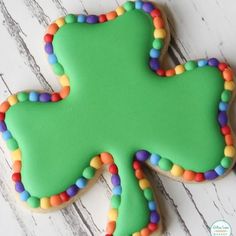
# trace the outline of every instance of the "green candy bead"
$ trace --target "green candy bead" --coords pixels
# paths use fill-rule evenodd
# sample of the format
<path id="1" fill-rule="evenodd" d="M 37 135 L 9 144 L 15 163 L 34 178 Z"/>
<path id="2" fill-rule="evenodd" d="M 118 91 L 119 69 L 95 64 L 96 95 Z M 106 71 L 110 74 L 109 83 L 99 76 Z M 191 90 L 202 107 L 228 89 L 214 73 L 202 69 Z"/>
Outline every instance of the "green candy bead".
<path id="1" fill-rule="evenodd" d="M 75 15 L 71 14 L 67 15 L 65 18 L 65 22 L 68 23 L 73 23 L 77 22 L 77 19 Z"/>
<path id="2" fill-rule="evenodd" d="M 224 168 L 228 169 L 232 164 L 232 159 L 228 157 L 224 157 L 221 161 L 221 164 Z"/>
<path id="3" fill-rule="evenodd" d="M 7 141 L 7 146 L 9 150 L 13 151 L 17 149 L 18 149 L 18 145 L 17 141 L 13 138 L 12 138 L 8 140 Z"/>
<path id="4" fill-rule="evenodd" d="M 28 93 L 24 92 L 21 92 L 17 94 L 17 98 L 19 102 L 23 102 L 27 101 L 29 96 L 28 97 Z"/>
<path id="5" fill-rule="evenodd" d="M 171 170 L 171 169 L 173 165 L 173 163 L 169 160 L 165 158 L 161 158 L 158 164 L 161 170 L 167 171 Z"/>
<path id="6" fill-rule="evenodd" d="M 194 61 L 188 61 L 184 66 L 187 71 L 190 71 L 196 68 L 197 68 L 197 63 Z"/>
<path id="7" fill-rule="evenodd" d="M 135 7 L 133 2 L 127 1 L 129 2 L 126 2 L 123 6 L 126 11 L 130 11 L 134 9 Z"/>
<path id="8" fill-rule="evenodd" d="M 95 173 L 95 169 L 92 167 L 89 167 L 85 168 L 82 175 L 84 176 L 82 177 L 85 177 L 87 179 L 92 179 L 94 177 Z"/>
<path id="9" fill-rule="evenodd" d="M 158 50 L 162 49 L 164 47 L 164 43 L 163 39 L 155 39 L 153 42 L 153 48 L 157 49 Z"/>
<path id="10" fill-rule="evenodd" d="M 56 63 L 52 65 L 54 73 L 59 76 L 63 75 L 64 73 L 64 69 L 60 63 Z"/>
<path id="11" fill-rule="evenodd" d="M 221 100 L 224 102 L 229 102 L 231 97 L 231 93 L 232 95 L 231 91 L 227 90 L 224 90 L 221 95 Z"/>
<path id="12" fill-rule="evenodd" d="M 40 200 L 38 198 L 34 197 L 30 197 L 27 201 L 28 205 L 32 208 L 38 208 L 40 205 Z"/>
<path id="13" fill-rule="evenodd" d="M 144 190 L 144 194 L 145 198 L 149 201 L 153 200 L 153 193 L 151 189 L 149 188 L 148 188 Z"/>
<path id="14" fill-rule="evenodd" d="M 118 209 L 120 205 L 121 199 L 122 198 L 118 195 L 113 195 L 111 199 L 111 204 L 112 208 Z"/>

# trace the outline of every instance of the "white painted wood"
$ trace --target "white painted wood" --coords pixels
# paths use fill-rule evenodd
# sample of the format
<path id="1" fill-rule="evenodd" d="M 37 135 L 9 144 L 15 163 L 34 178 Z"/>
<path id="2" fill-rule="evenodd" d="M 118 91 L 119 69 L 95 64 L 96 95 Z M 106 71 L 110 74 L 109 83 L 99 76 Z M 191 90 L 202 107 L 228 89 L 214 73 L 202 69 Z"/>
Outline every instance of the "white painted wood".
<path id="1" fill-rule="evenodd" d="M 42 37 L 48 24 L 60 16 L 69 13 L 84 13 L 97 14 L 110 11 L 119 5 L 124 3 L 124 0 L 75 0 L 71 1 L 61 0 L 0 0 L 0 54 L 0 102 L 6 99 L 8 95 L 24 89 L 59 90 L 59 85 L 56 78 L 47 62 L 43 49 Z M 0 142 L 0 235 L 33 235 L 42 236 L 49 235 L 54 236 L 61 235 L 65 236 L 78 235 L 103 235 L 106 222 L 106 213 L 109 206 L 110 191 L 109 186 L 109 175 L 100 178 L 97 185 L 84 195 L 77 202 L 63 210 L 47 214 L 41 214 L 31 213 L 22 207 L 16 200 L 13 193 L 14 192 L 10 178 L 11 174 L 11 162 L 5 145 L 1 139 Z M 235 0 L 226 1 L 218 0 L 207 1 L 203 0 L 181 0 L 177 1 L 169 0 L 156 1 L 166 11 L 170 25 L 173 39 L 170 52 L 170 64 L 177 60 L 181 63 L 187 60 L 214 56 L 226 61 L 236 70 L 236 49 L 235 45 L 236 35 L 236 25 Z M 154 173 L 148 174 L 153 178 L 166 225 L 166 235 L 180 236 L 185 235 L 209 235 L 209 227 L 217 220 L 225 220 L 230 223 L 234 234 L 236 235 L 236 191 L 235 187 L 236 175 L 233 171 L 224 179 L 211 183 L 196 185 L 178 183 Z"/>

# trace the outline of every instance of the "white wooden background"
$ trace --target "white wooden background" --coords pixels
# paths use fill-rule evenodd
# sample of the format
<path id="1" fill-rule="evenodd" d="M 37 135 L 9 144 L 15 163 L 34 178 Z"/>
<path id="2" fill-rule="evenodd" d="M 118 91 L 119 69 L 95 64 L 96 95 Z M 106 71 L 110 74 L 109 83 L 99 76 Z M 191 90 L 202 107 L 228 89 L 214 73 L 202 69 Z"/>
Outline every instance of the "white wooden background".
<path id="1" fill-rule="evenodd" d="M 0 0 L 0 101 L 4 100 L 11 94 L 20 90 L 33 89 L 46 90 L 50 91 L 59 89 L 59 85 L 48 63 L 43 50 L 42 38 L 48 24 L 60 16 L 69 13 L 93 13 L 98 14 L 112 10 L 126 1 L 123 0 Z M 111 194 L 108 174 L 100 178 L 98 184 L 78 201 L 65 209 L 50 214 L 36 214 L 24 209 L 15 198 L 12 184 L 10 179 L 11 173 L 11 161 L 2 139 L 0 145 L 0 235 L 14 236 L 19 235 L 42 236 L 103 235 L 106 222 L 106 215 L 109 205 L 109 199 Z M 209 56 L 214 56 L 230 63 L 236 72 L 236 5 L 235 0 L 213 0 L 209 1 L 203 0 L 159 0 L 160 4 L 166 11 L 170 25 L 172 36 L 171 46 L 169 50 L 169 61 L 176 64 L 191 59 L 196 59 Z M 164 217 L 166 230 L 164 235 L 173 236 L 191 235 L 196 236 L 210 235 L 210 227 L 217 220 L 225 220 L 232 225 L 233 235 L 236 235 L 236 167 L 227 177 L 214 183 L 195 185 L 178 183 L 154 173 L 151 174 L 155 181 L 159 199 Z"/>

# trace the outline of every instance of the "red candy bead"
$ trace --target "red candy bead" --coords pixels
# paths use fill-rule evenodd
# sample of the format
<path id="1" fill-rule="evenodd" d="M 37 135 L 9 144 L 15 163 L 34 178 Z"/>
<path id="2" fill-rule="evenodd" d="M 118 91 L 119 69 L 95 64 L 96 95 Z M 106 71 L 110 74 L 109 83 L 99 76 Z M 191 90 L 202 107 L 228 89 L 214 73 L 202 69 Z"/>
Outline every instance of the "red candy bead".
<path id="1" fill-rule="evenodd" d="M 99 16 L 99 22 L 102 23 L 106 22 L 107 20 L 107 19 L 106 15 L 103 14 Z"/>
<path id="2" fill-rule="evenodd" d="M 67 202 L 70 198 L 68 194 L 66 192 L 62 192 L 61 194 L 60 192 L 60 197 L 63 202 Z"/>
<path id="3" fill-rule="evenodd" d="M 195 178 L 196 183 L 197 182 L 201 182 L 205 180 L 204 174 L 202 173 L 196 173 Z"/>
<path id="4" fill-rule="evenodd" d="M 153 18 L 158 17 L 156 16 L 160 17 L 161 15 L 161 11 L 159 9 L 155 9 L 150 13 Z"/>
<path id="5" fill-rule="evenodd" d="M 229 66 L 225 63 L 220 63 L 218 66 L 218 67 L 220 71 L 223 71 Z"/>
<path id="6" fill-rule="evenodd" d="M 149 223 L 148 225 L 148 229 L 152 232 L 156 231 L 158 227 L 158 225 L 153 223 Z"/>
<path id="7" fill-rule="evenodd" d="M 141 165 L 140 162 L 136 161 L 134 161 L 133 164 L 133 168 L 136 170 L 141 169 Z"/>
<path id="8" fill-rule="evenodd" d="M 47 43 L 51 43 L 53 40 L 53 35 L 49 34 L 46 34 L 44 37 L 44 41 Z"/>
<path id="9" fill-rule="evenodd" d="M 112 174 L 118 174 L 118 169 L 116 165 L 115 164 L 111 164 L 109 167 L 109 172 Z"/>
<path id="10" fill-rule="evenodd" d="M 51 100 L 52 102 L 56 102 L 60 100 L 61 100 L 60 94 L 58 93 L 53 93 L 51 96 Z"/>
<path id="11" fill-rule="evenodd" d="M 1 113 L 0 111 L 0 121 L 3 121 L 5 118 L 5 113 Z"/>
<path id="12" fill-rule="evenodd" d="M 156 72 L 157 75 L 161 76 L 165 76 L 165 70 L 161 69 L 158 69 Z"/>
<path id="13" fill-rule="evenodd" d="M 221 131 L 224 136 L 230 134 L 231 132 L 229 126 L 225 126 L 221 128 Z"/>
<path id="14" fill-rule="evenodd" d="M 17 182 L 21 181 L 21 174 L 19 173 L 14 173 L 12 176 L 12 180 L 15 182 Z"/>

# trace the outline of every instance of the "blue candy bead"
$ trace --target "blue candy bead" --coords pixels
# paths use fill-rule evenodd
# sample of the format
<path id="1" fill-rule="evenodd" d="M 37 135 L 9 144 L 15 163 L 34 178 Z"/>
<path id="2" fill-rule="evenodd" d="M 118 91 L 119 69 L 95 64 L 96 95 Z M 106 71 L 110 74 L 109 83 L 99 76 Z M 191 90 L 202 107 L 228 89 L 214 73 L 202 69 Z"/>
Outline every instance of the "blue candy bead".
<path id="1" fill-rule="evenodd" d="M 30 194 L 26 191 L 24 191 L 20 193 L 20 196 L 19 196 L 22 201 L 27 201 L 30 196 Z"/>
<path id="2" fill-rule="evenodd" d="M 208 61 L 203 59 L 204 60 L 199 60 L 198 63 L 198 67 L 203 67 L 207 65 L 208 63 Z"/>
<path id="3" fill-rule="evenodd" d="M 2 138 L 3 136 L 3 138 L 6 142 L 7 140 L 12 138 L 12 136 L 10 132 L 10 130 L 9 132 L 8 130 L 4 132 Z"/>
<path id="4" fill-rule="evenodd" d="M 225 172 L 225 168 L 222 166 L 220 165 L 215 168 L 215 172 L 219 175 L 223 175 Z"/>
<path id="5" fill-rule="evenodd" d="M 113 195 L 121 195 L 122 191 L 122 187 L 120 186 L 115 186 L 112 191 Z"/>
<path id="6" fill-rule="evenodd" d="M 141 8 L 142 10 L 143 2 L 141 1 L 136 1 L 135 4 L 135 8 L 140 10 Z"/>
<path id="7" fill-rule="evenodd" d="M 85 188 L 87 184 L 87 180 L 85 178 L 81 178 L 77 180 L 76 183 L 77 187 L 80 189 L 81 189 Z"/>
<path id="8" fill-rule="evenodd" d="M 86 16 L 84 15 L 78 15 L 77 20 L 79 23 L 85 23 L 86 21 Z"/>
<path id="9" fill-rule="evenodd" d="M 227 111 L 228 107 L 228 103 L 222 102 L 220 102 L 219 106 L 219 110 L 222 111 Z"/>
<path id="10" fill-rule="evenodd" d="M 155 154 L 151 154 L 150 159 L 151 164 L 154 165 L 158 165 L 159 162 L 161 158 L 159 155 Z"/>
<path id="11" fill-rule="evenodd" d="M 150 57 L 153 58 L 159 58 L 161 53 L 160 52 L 159 50 L 152 48 L 150 52 Z"/>
<path id="12" fill-rule="evenodd" d="M 150 211 L 155 211 L 157 207 L 156 208 L 156 203 L 154 201 L 150 201 L 149 200 L 148 205 Z"/>
<path id="13" fill-rule="evenodd" d="M 48 60 L 50 64 L 54 64 L 58 62 L 57 58 L 55 54 L 49 54 L 48 59 Z"/>
<path id="14" fill-rule="evenodd" d="M 37 102 L 39 99 L 39 93 L 35 92 L 30 92 L 29 95 L 29 101 L 33 102 Z"/>

